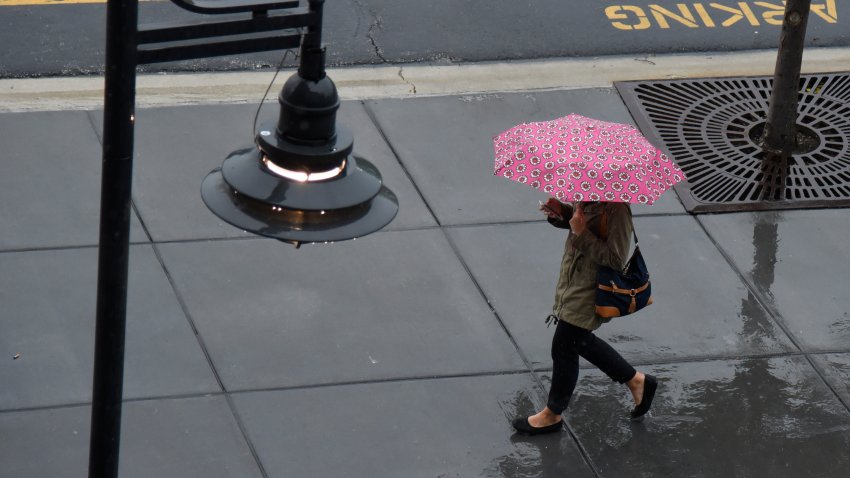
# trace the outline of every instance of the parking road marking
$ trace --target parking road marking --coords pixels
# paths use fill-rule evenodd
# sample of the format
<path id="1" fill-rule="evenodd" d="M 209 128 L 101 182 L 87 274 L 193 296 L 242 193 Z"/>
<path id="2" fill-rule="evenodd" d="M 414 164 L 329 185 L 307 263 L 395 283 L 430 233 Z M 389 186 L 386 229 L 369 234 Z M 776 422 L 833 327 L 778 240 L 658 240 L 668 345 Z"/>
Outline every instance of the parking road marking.
<path id="1" fill-rule="evenodd" d="M 696 28 L 704 27 L 711 28 L 719 27 L 726 28 L 736 25 L 747 25 L 755 27 L 764 24 L 777 26 L 782 25 L 785 7 L 781 0 L 773 0 L 777 3 L 753 0 L 733 2 L 725 1 L 729 3 L 734 3 L 734 7 L 714 2 L 676 3 L 676 9 L 668 9 L 656 4 L 640 5 L 617 4 L 606 7 L 603 11 L 613 27 L 619 30 L 645 30 L 656 26 L 662 29 L 670 29 L 672 25 L 677 27 Z M 829 24 L 839 23 L 836 0 L 819 0 L 821 3 L 813 3 L 810 8 L 811 16 Z"/>

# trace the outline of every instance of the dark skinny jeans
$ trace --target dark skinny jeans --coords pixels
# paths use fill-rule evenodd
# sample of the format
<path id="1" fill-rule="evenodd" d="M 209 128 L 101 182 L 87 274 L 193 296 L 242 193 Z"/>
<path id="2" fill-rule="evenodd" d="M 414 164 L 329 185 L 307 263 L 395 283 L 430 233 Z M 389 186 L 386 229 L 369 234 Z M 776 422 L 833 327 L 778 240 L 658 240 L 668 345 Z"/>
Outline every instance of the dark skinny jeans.
<path id="1" fill-rule="evenodd" d="M 552 381 L 547 403 L 548 408 L 555 413 L 560 414 L 566 409 L 577 383 L 579 372 L 579 355 L 598 368 L 617 383 L 624 384 L 635 376 L 636 370 L 617 352 L 608 343 L 594 335 L 591 331 L 572 325 L 562 321 L 558 321 L 553 340 L 551 353 L 553 361 Z"/>

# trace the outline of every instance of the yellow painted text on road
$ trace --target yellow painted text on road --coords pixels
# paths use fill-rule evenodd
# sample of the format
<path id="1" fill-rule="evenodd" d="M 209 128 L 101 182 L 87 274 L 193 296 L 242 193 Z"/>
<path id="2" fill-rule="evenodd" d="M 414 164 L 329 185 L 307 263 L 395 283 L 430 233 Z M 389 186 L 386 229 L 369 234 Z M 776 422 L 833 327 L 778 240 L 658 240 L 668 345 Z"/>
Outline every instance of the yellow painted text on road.
<path id="1" fill-rule="evenodd" d="M 730 27 L 737 24 L 756 26 L 763 25 L 782 25 L 785 7 L 782 1 L 777 0 L 772 2 L 762 1 L 745 1 L 723 4 L 713 2 L 699 3 L 677 3 L 674 9 L 669 9 L 656 4 L 650 4 L 642 6 L 632 5 L 613 5 L 606 8 L 605 13 L 614 28 L 621 30 L 643 30 L 655 27 L 668 30 L 672 26 L 681 26 L 689 28 L 701 28 Z M 825 0 L 821 3 L 812 3 L 810 17 L 814 17 L 831 24 L 838 23 L 838 15 L 835 0 Z"/>

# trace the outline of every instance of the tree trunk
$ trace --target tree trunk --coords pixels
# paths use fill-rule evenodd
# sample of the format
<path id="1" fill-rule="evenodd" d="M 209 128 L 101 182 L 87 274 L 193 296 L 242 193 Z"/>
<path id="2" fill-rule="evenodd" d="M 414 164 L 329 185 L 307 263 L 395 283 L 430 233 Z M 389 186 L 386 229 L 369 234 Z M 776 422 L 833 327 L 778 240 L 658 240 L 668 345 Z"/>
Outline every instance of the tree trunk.
<path id="1" fill-rule="evenodd" d="M 780 41 L 767 119 L 762 138 L 762 146 L 766 160 L 787 159 L 792 153 L 797 144 L 796 124 L 801 64 L 807 23 L 809 15 L 811 0 L 787 0 L 785 13 L 780 36 Z"/>

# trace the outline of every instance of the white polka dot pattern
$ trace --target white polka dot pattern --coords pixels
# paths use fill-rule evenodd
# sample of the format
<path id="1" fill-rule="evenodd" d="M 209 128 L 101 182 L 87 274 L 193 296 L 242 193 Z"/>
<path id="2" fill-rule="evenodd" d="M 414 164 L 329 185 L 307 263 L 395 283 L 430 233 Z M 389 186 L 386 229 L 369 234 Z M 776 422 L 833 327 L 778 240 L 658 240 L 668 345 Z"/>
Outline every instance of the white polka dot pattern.
<path id="1" fill-rule="evenodd" d="M 655 147 L 632 125 L 605 122 L 573 114 L 550 121 L 520 124 L 493 138 L 495 154 L 495 174 L 541 190 L 564 202 L 581 201 L 601 201 L 652 204 L 668 189 L 686 178 L 681 169 Z"/>

